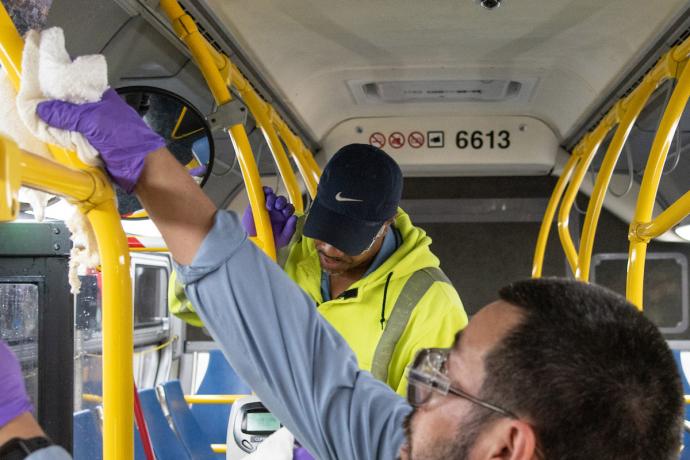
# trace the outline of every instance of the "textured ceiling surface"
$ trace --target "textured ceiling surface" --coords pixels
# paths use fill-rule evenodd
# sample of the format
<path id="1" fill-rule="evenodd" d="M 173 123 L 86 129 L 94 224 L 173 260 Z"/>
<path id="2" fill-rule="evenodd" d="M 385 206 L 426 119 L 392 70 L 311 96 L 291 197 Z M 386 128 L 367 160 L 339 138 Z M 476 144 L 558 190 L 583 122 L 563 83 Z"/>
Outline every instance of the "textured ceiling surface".
<path id="1" fill-rule="evenodd" d="M 547 123 L 562 140 L 595 103 L 642 54 L 650 40 L 656 39 L 687 5 L 687 0 L 504 0 L 504 5 L 493 11 L 484 10 L 472 0 L 337 0 L 207 0 L 208 6 L 235 37 L 266 78 L 270 81 L 316 137 L 321 140 L 335 125 L 349 118 L 398 115 L 402 116 L 494 114 L 527 115 L 536 117 Z M 490 79 L 537 78 L 534 94 L 525 99 L 491 103 L 461 102 L 386 104 L 357 104 L 348 86 L 347 81 Z"/>

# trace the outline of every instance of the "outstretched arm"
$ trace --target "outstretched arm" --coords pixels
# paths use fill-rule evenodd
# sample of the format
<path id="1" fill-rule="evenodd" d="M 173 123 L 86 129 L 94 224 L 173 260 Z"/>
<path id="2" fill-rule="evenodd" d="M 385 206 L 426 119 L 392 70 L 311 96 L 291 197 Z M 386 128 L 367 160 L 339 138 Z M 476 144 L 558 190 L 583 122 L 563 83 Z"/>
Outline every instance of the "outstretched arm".
<path id="1" fill-rule="evenodd" d="M 161 233 L 175 260 L 181 264 L 190 264 L 213 224 L 213 218 L 216 212 L 216 207 L 182 166 L 164 147 L 153 152 L 146 157 L 143 170 L 135 188 L 135 192 Z"/>

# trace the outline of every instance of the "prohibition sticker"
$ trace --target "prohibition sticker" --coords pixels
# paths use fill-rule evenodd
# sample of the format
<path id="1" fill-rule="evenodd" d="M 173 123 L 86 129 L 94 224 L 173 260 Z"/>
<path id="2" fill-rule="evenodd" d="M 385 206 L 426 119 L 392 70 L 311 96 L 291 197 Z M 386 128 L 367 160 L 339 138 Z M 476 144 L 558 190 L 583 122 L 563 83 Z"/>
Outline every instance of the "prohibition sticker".
<path id="1" fill-rule="evenodd" d="M 393 148 L 398 149 L 404 146 L 405 144 L 405 137 L 402 133 L 398 132 L 393 132 L 389 137 L 388 139 L 389 143 Z"/>
<path id="2" fill-rule="evenodd" d="M 386 139 L 384 135 L 382 133 L 378 132 L 374 132 L 374 133 L 370 135 L 369 140 L 370 145 L 371 145 L 378 148 L 382 148 L 384 147 L 386 143 Z"/>
<path id="3" fill-rule="evenodd" d="M 408 142 L 411 148 L 419 148 L 423 146 L 425 141 L 425 138 L 423 133 L 416 131 L 411 132 L 408 137 Z"/>

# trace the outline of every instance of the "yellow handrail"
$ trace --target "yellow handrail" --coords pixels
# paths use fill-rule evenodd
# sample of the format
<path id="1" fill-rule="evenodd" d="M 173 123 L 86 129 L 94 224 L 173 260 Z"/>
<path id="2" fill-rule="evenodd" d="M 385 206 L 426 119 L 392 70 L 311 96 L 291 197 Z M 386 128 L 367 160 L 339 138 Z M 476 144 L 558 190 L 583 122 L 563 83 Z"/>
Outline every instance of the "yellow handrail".
<path id="1" fill-rule="evenodd" d="M 646 252 L 649 238 L 638 234 L 637 229 L 639 225 L 646 225 L 651 222 L 653 210 L 660 181 L 667 155 L 680 119 L 690 96 L 690 70 L 685 66 L 668 103 L 658 128 L 645 169 L 638 197 L 635 213 L 630 226 L 629 237 L 630 241 L 626 289 L 627 299 L 639 308 L 643 309 L 643 289 L 644 271 Z M 679 209 L 674 207 L 674 211 Z"/>
<path id="2" fill-rule="evenodd" d="M 558 216 L 558 233 L 568 261 L 573 273 L 577 273 L 578 261 L 578 254 L 570 234 L 569 225 L 569 219 L 571 210 L 574 203 L 583 180 L 586 175 L 592 161 L 604 139 L 615 123 L 615 114 L 616 110 L 612 110 L 602 121 L 593 132 L 586 136 L 580 153 L 580 158 L 561 203 Z"/>
<path id="3" fill-rule="evenodd" d="M 133 318 L 129 256 L 126 238 L 121 226 L 115 203 L 115 194 L 102 170 L 88 167 L 78 160 L 76 154 L 54 146 L 48 146 L 58 164 L 18 150 L 8 140 L 0 140 L 3 145 L 1 154 L 16 156 L 21 166 L 14 174 L 19 174 L 26 181 L 25 185 L 66 197 L 79 206 L 80 211 L 85 213 L 94 230 L 98 244 L 103 276 L 103 351 L 104 407 L 103 448 L 105 460 L 133 457 L 133 403 L 132 380 Z M 0 61 L 17 91 L 19 87 L 23 42 L 5 8 L 0 3 Z M 88 181 L 94 189 L 88 191 Z"/>
<path id="4" fill-rule="evenodd" d="M 185 401 L 189 404 L 232 404 L 238 400 L 245 397 L 250 395 L 237 394 L 227 395 L 219 395 L 195 394 L 193 395 L 185 395 Z"/>
<path id="5" fill-rule="evenodd" d="M 575 147 L 555 187 L 548 204 L 537 241 L 532 270 L 532 277 L 540 277 L 542 273 L 544 256 L 550 228 L 556 208 L 560 205 L 558 223 L 559 237 L 568 262 L 578 279 L 588 282 L 595 234 L 604 199 L 616 164 L 634 123 L 654 91 L 667 79 L 678 78 L 678 82 L 665 110 L 648 159 L 639 193 L 634 217 L 630 225 L 629 237 L 630 243 L 626 289 L 628 299 L 641 309 L 646 248 L 649 240 L 669 230 L 687 216 L 690 210 L 690 198 L 688 192 L 652 221 L 652 214 L 662 170 L 677 126 L 690 94 L 690 75 L 686 68 L 690 51 L 690 39 L 686 39 L 683 43 L 667 52 L 646 76 L 638 87 L 613 107 L 591 133 L 583 137 Z M 583 179 L 601 142 L 616 123 L 618 125 L 604 158 L 591 195 L 577 252 L 568 228 L 568 218 L 570 210 Z"/>
<path id="6" fill-rule="evenodd" d="M 549 200 L 541 226 L 537 240 L 532 269 L 532 277 L 537 278 L 541 277 L 543 268 L 543 263 L 547 244 L 552 223 L 561 198 L 565 190 L 567 184 L 580 158 L 574 151 L 566 163 Z"/>
<path id="7" fill-rule="evenodd" d="M 676 70 L 675 61 L 670 62 L 668 58 L 659 61 L 653 70 L 645 76 L 642 82 L 629 97 L 617 104 L 612 112 L 615 116 L 618 126 L 602 162 L 589 202 L 581 235 L 576 276 L 580 280 L 588 282 L 595 234 L 603 203 L 613 174 L 614 169 L 624 145 L 634 124 L 649 98 L 662 82 L 673 76 Z"/>
<path id="8" fill-rule="evenodd" d="M 314 160 L 312 155 L 304 145 L 300 138 L 293 134 L 282 119 L 275 111 L 272 106 L 263 100 L 239 70 L 225 54 L 219 52 L 199 33 L 193 18 L 184 12 L 176 0 L 162 0 L 159 5 L 171 22 L 174 30 L 187 45 L 200 68 L 219 106 L 231 100 L 228 86 L 231 86 L 238 92 L 244 103 L 249 109 L 265 137 L 286 188 L 289 197 L 297 212 L 303 212 L 304 206 L 296 177 L 291 167 L 281 140 L 285 143 L 299 169 L 310 195 L 314 198 L 320 173 L 320 169 Z"/>
<path id="9" fill-rule="evenodd" d="M 231 64 L 227 57 L 217 52 L 200 33 L 194 21 L 180 6 L 176 0 L 161 0 L 159 5 L 170 21 L 174 30 L 178 36 L 188 47 L 207 83 L 217 105 L 221 107 L 231 102 L 232 98 L 227 82 L 230 75 Z M 257 233 L 257 245 L 271 257 L 275 260 L 275 249 L 273 236 L 268 215 L 264 205 L 264 197 L 255 160 L 244 127 L 240 122 L 228 128 L 228 129 L 247 189 L 248 198 L 254 215 Z"/>

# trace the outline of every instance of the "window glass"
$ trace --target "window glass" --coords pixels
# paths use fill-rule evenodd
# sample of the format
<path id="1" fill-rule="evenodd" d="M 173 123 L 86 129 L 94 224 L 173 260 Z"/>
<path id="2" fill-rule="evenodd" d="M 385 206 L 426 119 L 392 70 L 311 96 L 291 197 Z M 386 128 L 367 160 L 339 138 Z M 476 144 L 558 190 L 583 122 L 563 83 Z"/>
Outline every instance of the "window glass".
<path id="1" fill-rule="evenodd" d="M 38 377 L 38 311 L 39 303 L 38 288 L 37 284 L 21 283 L 2 283 L 0 287 L 0 337 L 8 343 L 20 362 L 28 393 L 33 402 L 37 403 Z"/>
<path id="2" fill-rule="evenodd" d="M 135 328 L 159 323 L 164 319 L 167 306 L 167 289 L 168 277 L 167 270 L 163 267 L 137 264 L 135 268 L 134 284 L 135 288 L 134 303 L 135 307 L 134 318 Z"/>

